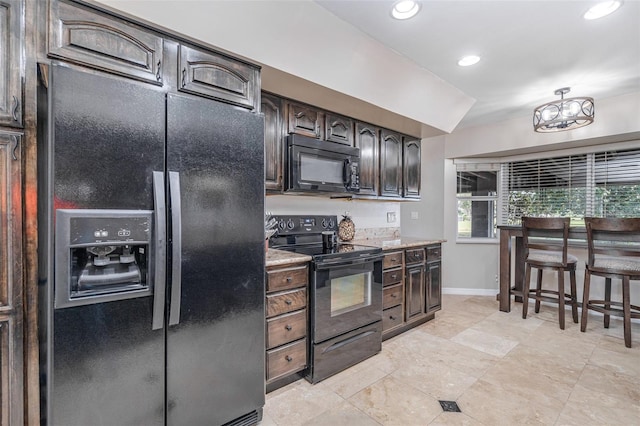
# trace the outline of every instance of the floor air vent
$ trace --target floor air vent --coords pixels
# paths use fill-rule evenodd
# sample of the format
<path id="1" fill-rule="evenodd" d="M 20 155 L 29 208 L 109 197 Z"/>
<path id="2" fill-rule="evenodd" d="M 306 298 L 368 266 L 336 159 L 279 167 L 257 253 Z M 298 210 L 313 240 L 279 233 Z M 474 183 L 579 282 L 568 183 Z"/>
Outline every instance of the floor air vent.
<path id="1" fill-rule="evenodd" d="M 222 426 L 253 426 L 257 425 L 260 418 L 257 411 L 252 412 L 225 424 Z"/>
<path id="2" fill-rule="evenodd" d="M 439 400 L 439 402 L 443 410 L 443 411 L 448 412 L 462 412 L 455 401 L 447 401 Z"/>

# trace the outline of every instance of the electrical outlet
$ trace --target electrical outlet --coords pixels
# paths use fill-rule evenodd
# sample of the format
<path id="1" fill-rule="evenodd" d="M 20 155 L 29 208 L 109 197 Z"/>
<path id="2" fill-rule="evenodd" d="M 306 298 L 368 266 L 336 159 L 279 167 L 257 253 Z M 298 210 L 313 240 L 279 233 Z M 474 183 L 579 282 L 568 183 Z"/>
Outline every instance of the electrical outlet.
<path id="1" fill-rule="evenodd" d="M 387 212 L 387 221 L 388 223 L 392 223 L 396 221 L 396 213 L 394 212 Z"/>
<path id="2" fill-rule="evenodd" d="M 412 211 L 410 215 L 410 216 L 412 220 L 416 220 L 419 219 L 419 213 L 416 211 Z"/>

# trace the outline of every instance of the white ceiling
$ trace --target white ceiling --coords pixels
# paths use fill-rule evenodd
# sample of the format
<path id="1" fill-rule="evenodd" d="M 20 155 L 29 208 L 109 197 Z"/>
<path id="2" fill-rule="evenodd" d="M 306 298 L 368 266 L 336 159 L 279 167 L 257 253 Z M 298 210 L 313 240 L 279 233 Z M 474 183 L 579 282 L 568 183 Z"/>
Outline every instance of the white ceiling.
<path id="1" fill-rule="evenodd" d="M 422 0 L 422 9 L 416 17 L 405 21 L 396 21 L 389 16 L 394 1 L 380 0 L 315 0 L 318 4 L 340 18 L 476 99 L 476 103 L 459 124 L 459 128 L 531 115 L 535 106 L 560 98 L 553 93 L 558 88 L 570 86 L 572 91 L 566 96 L 589 96 L 594 98 L 597 113 L 599 99 L 640 91 L 640 0 L 626 0 L 618 11 L 598 20 L 588 21 L 582 18 L 585 11 L 598 1 L 561 1 L 555 0 L 513 1 L 460 1 L 456 0 L 434 1 Z M 476 65 L 464 68 L 457 65 L 458 59 L 469 54 L 477 54 L 483 59 Z"/>

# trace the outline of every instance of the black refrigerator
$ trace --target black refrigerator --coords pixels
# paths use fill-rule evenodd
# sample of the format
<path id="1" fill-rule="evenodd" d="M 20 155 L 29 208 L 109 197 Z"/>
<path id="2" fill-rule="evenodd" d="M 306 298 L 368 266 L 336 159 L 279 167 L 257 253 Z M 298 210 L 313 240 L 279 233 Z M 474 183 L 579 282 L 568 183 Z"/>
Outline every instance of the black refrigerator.
<path id="1" fill-rule="evenodd" d="M 190 425 L 255 424 L 261 419 L 264 402 L 264 206 L 263 116 L 209 99 L 175 93 L 156 86 L 59 64 L 41 68 L 38 98 L 39 240 L 39 286 L 42 424 L 54 425 Z"/>

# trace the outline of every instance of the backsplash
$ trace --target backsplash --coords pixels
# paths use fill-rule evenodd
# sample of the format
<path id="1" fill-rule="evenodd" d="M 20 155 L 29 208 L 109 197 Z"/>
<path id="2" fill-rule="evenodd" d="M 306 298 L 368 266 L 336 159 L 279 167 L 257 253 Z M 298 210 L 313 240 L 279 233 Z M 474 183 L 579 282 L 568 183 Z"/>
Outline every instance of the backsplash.
<path id="1" fill-rule="evenodd" d="M 356 231 L 356 238 L 373 238 L 364 236 L 373 233 L 393 233 L 396 227 L 399 234 L 400 223 L 400 203 L 374 200 L 360 200 L 332 199 L 325 197 L 286 195 L 268 195 L 265 200 L 265 210 L 275 215 L 336 215 L 340 221 L 345 212 L 349 212 L 355 225 Z M 395 221 L 388 223 L 388 216 L 395 216 Z M 391 228 L 384 230 L 380 228 Z"/>

